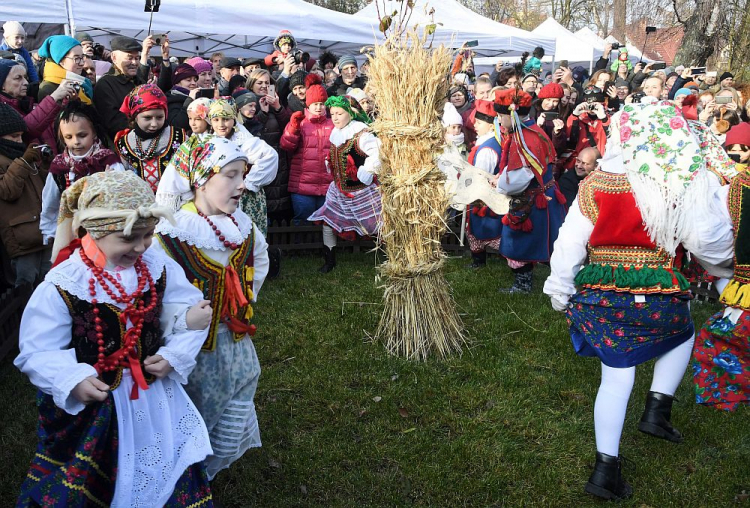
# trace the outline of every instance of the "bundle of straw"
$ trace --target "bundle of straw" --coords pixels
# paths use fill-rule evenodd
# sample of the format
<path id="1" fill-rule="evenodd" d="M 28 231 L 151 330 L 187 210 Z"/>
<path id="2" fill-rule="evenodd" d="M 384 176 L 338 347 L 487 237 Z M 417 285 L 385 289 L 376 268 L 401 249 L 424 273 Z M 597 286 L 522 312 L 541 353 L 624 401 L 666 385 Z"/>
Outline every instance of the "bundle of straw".
<path id="1" fill-rule="evenodd" d="M 378 175 L 382 200 L 382 223 L 380 231 L 380 241 L 388 260 L 381 265 L 380 272 L 385 278 L 384 309 L 375 338 L 384 341 L 389 352 L 410 359 L 423 360 L 434 354 L 444 357 L 460 352 L 465 340 L 463 326 L 442 271 L 445 259 L 440 240 L 447 227 L 445 219 L 448 201 L 444 186 L 445 177 L 436 164 L 436 155 L 442 148 L 443 134 L 439 118 L 448 89 L 447 75 L 451 62 L 451 52 L 444 47 L 427 48 L 415 29 L 390 35 L 383 44 L 375 47 L 369 73 L 368 91 L 374 96 L 379 115 L 371 127 L 382 142 L 380 153 L 382 166 Z"/>

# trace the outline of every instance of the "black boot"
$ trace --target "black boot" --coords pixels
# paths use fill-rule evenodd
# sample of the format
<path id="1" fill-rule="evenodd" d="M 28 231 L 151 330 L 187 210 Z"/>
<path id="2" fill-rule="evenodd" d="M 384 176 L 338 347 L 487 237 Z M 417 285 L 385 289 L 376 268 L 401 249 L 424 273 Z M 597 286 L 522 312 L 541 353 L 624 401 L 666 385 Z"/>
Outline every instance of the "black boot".
<path id="1" fill-rule="evenodd" d="M 650 391 L 647 396 L 645 409 L 637 428 L 642 432 L 680 444 L 683 440 L 682 434 L 671 425 L 671 411 L 673 400 L 672 396 Z"/>
<path id="2" fill-rule="evenodd" d="M 486 251 L 482 251 L 478 253 L 471 252 L 472 259 L 471 263 L 467 265 L 468 268 L 477 269 L 486 266 L 486 260 L 487 256 Z"/>
<path id="3" fill-rule="evenodd" d="M 529 271 L 528 272 L 518 273 L 520 272 L 515 273 L 515 280 L 513 285 L 509 288 L 501 288 L 498 290 L 502 293 L 522 293 L 526 294 L 531 293 L 532 289 L 533 272 Z"/>
<path id="4" fill-rule="evenodd" d="M 336 258 L 334 248 L 324 247 L 324 258 L 325 262 L 323 266 L 319 270 L 319 272 L 325 274 L 331 272 L 335 268 L 336 264 Z"/>
<path id="5" fill-rule="evenodd" d="M 627 498 L 632 495 L 632 487 L 621 477 L 621 458 L 608 455 L 597 451 L 594 469 L 585 487 L 585 491 L 600 498 L 608 500 L 618 500 Z"/>
<path id="6" fill-rule="evenodd" d="M 278 277 L 280 273 L 281 256 L 281 252 L 279 248 L 269 248 L 268 252 L 269 256 L 269 269 L 267 277 L 271 279 L 274 279 Z"/>

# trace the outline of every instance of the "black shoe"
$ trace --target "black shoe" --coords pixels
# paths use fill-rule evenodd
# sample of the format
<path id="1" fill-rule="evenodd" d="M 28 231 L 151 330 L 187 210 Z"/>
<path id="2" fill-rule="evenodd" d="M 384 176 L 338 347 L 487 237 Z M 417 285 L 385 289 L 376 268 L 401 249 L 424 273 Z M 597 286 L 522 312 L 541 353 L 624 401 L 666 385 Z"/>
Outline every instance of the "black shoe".
<path id="1" fill-rule="evenodd" d="M 637 428 L 642 432 L 677 443 L 683 442 L 683 437 L 679 430 L 675 429 L 671 423 L 671 411 L 673 400 L 672 396 L 650 391 L 647 396 L 645 409 Z"/>
<path id="2" fill-rule="evenodd" d="M 334 248 L 324 247 L 324 256 L 325 262 L 323 266 L 319 270 L 320 273 L 326 274 L 330 272 L 335 268 L 336 264 L 336 258 Z"/>
<path id="3" fill-rule="evenodd" d="M 498 292 L 505 293 L 521 293 L 526 294 L 531 293 L 532 289 L 533 272 L 529 271 L 524 273 L 515 273 L 515 279 L 514 284 L 509 288 L 500 288 Z"/>
<path id="4" fill-rule="evenodd" d="M 471 253 L 472 261 L 470 264 L 466 265 L 467 268 L 478 269 L 486 266 L 486 260 L 487 256 L 486 251 L 483 251 L 479 253 Z"/>
<path id="5" fill-rule="evenodd" d="M 621 477 L 621 458 L 608 455 L 603 453 L 597 452 L 594 470 L 585 486 L 586 492 L 606 500 L 619 500 L 627 498 L 631 496 L 633 492 L 631 486 Z"/>
<path id="6" fill-rule="evenodd" d="M 281 257 L 281 252 L 279 248 L 269 248 L 268 252 L 269 254 L 269 270 L 267 276 L 268 278 L 273 279 L 278 277 L 280 273 Z"/>

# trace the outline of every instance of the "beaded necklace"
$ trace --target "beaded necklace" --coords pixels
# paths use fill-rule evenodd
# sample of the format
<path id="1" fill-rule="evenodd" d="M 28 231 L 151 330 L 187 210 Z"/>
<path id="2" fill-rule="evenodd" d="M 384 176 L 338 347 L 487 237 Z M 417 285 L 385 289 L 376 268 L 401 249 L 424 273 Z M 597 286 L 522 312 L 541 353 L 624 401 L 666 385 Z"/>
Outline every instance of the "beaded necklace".
<path id="1" fill-rule="evenodd" d="M 161 134 L 152 139 L 146 151 L 144 153 L 143 149 L 142 142 L 139 136 L 135 134 L 136 143 L 135 150 L 134 150 L 139 159 L 143 160 L 143 161 L 152 159 L 154 157 L 158 147 L 161 136 Z"/>
<path id="2" fill-rule="evenodd" d="M 196 208 L 198 215 L 207 221 L 211 228 L 222 243 L 226 247 L 235 250 L 239 247 L 239 243 L 228 241 L 219 229 L 210 219 L 210 218 Z M 239 229 L 238 223 L 234 217 L 230 214 L 227 214 L 227 216 L 235 225 Z"/>

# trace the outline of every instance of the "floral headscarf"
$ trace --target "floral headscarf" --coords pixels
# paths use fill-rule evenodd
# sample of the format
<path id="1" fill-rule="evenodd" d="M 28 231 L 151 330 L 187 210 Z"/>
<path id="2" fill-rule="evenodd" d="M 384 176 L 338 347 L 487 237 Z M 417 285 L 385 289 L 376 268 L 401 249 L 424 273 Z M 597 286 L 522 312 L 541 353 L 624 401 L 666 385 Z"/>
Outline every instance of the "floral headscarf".
<path id="1" fill-rule="evenodd" d="M 224 97 L 211 101 L 208 113 L 208 119 L 209 121 L 214 118 L 231 118 L 236 120 L 238 114 L 234 99 L 229 97 Z"/>
<path id="2" fill-rule="evenodd" d="M 175 211 L 186 202 L 192 200 L 194 196 L 193 189 L 203 186 L 212 176 L 221 171 L 224 166 L 236 160 L 248 161 L 247 157 L 241 149 L 233 142 L 225 138 L 217 136 L 200 137 L 194 134 L 181 145 L 173 157 L 160 180 L 156 195 L 156 202 Z"/>
<path id="3" fill-rule="evenodd" d="M 57 253 L 74 239 L 80 227 L 84 228 L 92 238 L 98 239 L 115 232 L 122 232 L 128 236 L 133 229 L 155 225 L 162 216 L 173 222 L 171 211 L 155 204 L 154 196 L 149 184 L 130 171 L 105 171 L 81 178 L 62 193 L 57 231 L 53 248 L 53 259 L 57 258 Z"/>
<path id="4" fill-rule="evenodd" d="M 155 109 L 162 109 L 167 115 L 167 98 L 160 88 L 154 84 L 147 84 L 137 86 L 125 97 L 119 111 L 123 113 L 132 121 L 137 115 L 145 111 Z"/>
<path id="5" fill-rule="evenodd" d="M 208 116 L 212 100 L 207 98 L 197 98 L 190 103 L 187 108 L 187 111 L 195 114 L 199 117 L 208 122 L 209 121 Z"/>

